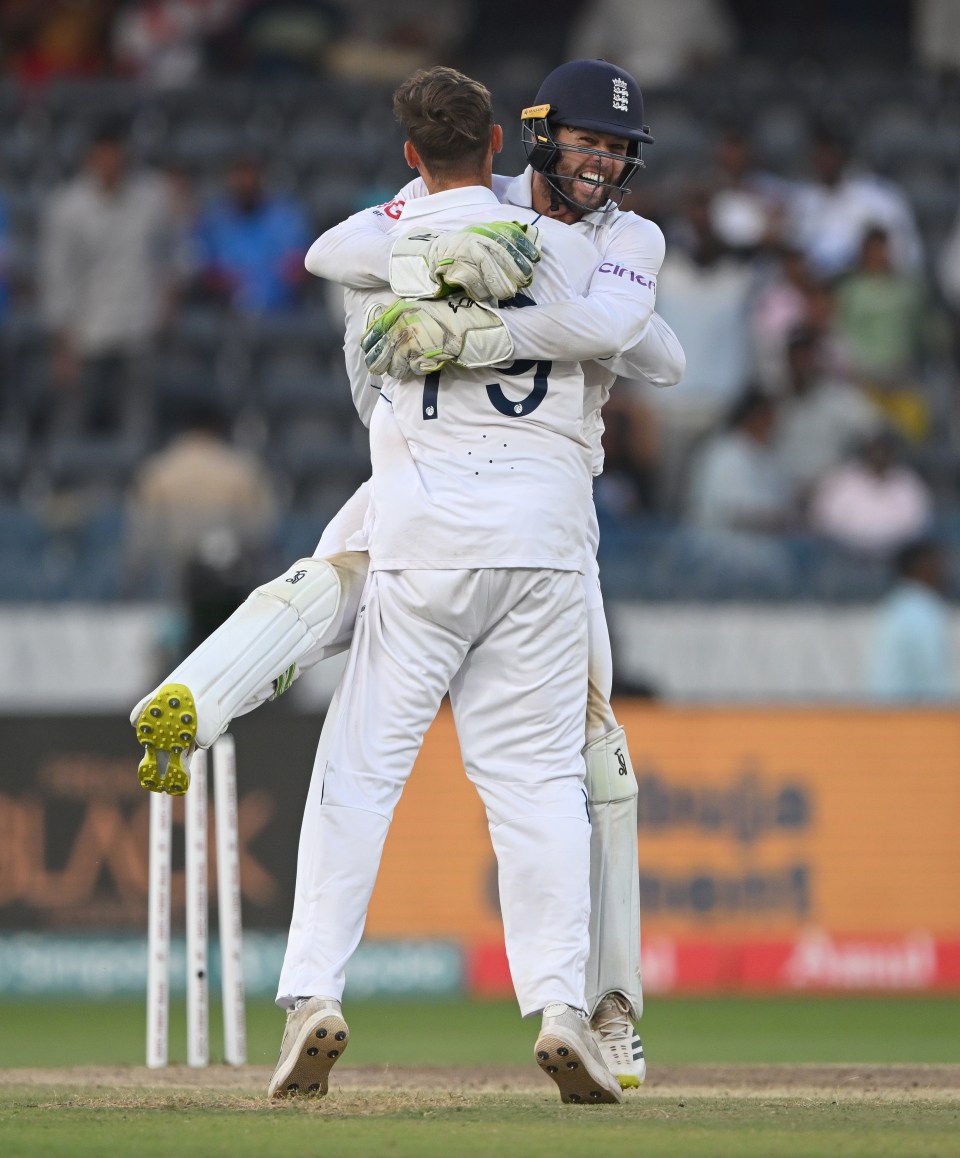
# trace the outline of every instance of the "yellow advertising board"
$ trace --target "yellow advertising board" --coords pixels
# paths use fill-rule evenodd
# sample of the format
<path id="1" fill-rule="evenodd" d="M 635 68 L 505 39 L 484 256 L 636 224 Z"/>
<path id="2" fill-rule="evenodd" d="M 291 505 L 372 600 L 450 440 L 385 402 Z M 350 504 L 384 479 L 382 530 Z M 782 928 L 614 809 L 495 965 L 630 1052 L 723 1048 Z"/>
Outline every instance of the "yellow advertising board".
<path id="1" fill-rule="evenodd" d="M 628 701 L 618 706 L 639 784 L 638 817 L 644 936 L 720 941 L 792 938 L 810 927 L 843 937 L 899 938 L 921 932 L 938 940 L 960 940 L 960 714 L 944 711 L 795 710 L 660 708 Z M 368 936 L 450 938 L 470 947 L 497 941 L 501 934 L 496 898 L 495 868 L 482 807 L 464 774 L 451 715 L 445 709 L 432 727 L 395 818 L 368 921 Z"/>

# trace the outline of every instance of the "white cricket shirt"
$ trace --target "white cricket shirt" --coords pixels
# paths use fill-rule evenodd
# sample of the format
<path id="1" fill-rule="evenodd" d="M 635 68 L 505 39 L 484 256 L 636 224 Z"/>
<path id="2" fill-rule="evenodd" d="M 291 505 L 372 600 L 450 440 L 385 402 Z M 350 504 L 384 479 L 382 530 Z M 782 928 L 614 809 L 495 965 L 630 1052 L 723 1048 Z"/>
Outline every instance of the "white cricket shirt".
<path id="1" fill-rule="evenodd" d="M 372 497 L 366 530 L 372 570 L 516 567 L 583 571 L 586 529 L 591 503 L 590 447 L 583 433 L 583 375 L 578 361 L 520 360 L 472 372 L 449 368 L 437 375 L 401 382 L 385 377 L 371 422 Z M 570 300 L 584 293 L 597 264 L 597 251 L 587 240 L 562 225 L 539 217 L 532 210 L 517 208 L 512 216 L 540 226 L 543 256 L 528 297 L 537 304 Z M 470 186 L 412 200 L 401 209 L 395 231 L 400 236 L 419 226 L 450 229 L 503 218 L 503 207 L 490 189 Z"/>

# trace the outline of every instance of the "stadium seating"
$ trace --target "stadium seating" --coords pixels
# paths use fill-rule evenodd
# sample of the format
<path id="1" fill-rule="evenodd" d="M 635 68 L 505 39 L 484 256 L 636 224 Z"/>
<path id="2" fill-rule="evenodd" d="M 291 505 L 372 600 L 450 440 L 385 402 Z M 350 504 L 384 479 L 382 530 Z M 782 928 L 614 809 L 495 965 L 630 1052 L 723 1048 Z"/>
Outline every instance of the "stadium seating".
<path id="1" fill-rule="evenodd" d="M 50 394 L 48 340 L 37 320 L 33 290 L 38 222 L 43 197 L 75 169 L 91 119 L 106 113 L 132 114 L 132 149 L 139 159 L 184 171 L 200 197 L 216 188 L 226 163 L 240 148 L 255 147 L 266 159 L 269 178 L 304 199 L 317 231 L 398 188 L 410 175 L 399 154 L 397 132 L 385 115 L 390 86 L 325 79 L 314 82 L 253 83 L 208 80 L 181 89 L 153 90 L 115 79 L 61 81 L 30 92 L 9 81 L 0 82 L 0 191 L 10 223 L 8 265 L 15 306 L 1 324 L 4 432 L 0 440 L 0 599 L 137 597 L 121 583 L 123 527 L 120 512 L 124 489 L 145 447 L 124 440 L 51 439 L 41 418 Z M 151 446 L 168 436 L 182 403 L 199 395 L 219 400 L 235 415 L 236 434 L 264 454 L 290 503 L 278 533 L 278 561 L 313 548 L 325 519 L 368 473 L 368 456 L 343 373 L 340 324 L 329 316 L 318 288 L 311 286 L 301 312 L 245 320 L 207 302 L 187 301 L 165 337 L 154 366 L 157 406 Z M 761 163 L 791 176 L 801 165 L 811 116 L 832 112 L 854 131 L 864 160 L 901 182 L 912 201 L 929 247 L 936 247 L 954 221 L 960 185 L 960 118 L 935 79 L 858 66 L 831 76 L 813 66 L 781 71 L 761 61 L 747 60 L 725 73 L 703 73 L 684 84 L 644 94 L 657 145 L 646 152 L 645 188 L 655 193 L 682 174 L 704 170 L 718 123 L 734 117 L 748 128 Z M 663 519 L 606 520 L 601 558 L 605 587 L 614 597 L 659 600 L 741 599 L 850 601 L 876 598 L 884 583 L 884 569 L 806 539 L 786 539 L 753 563 L 726 556 L 705 538 Z M 939 528 L 960 553 L 960 525 L 952 512 L 960 482 L 960 459 L 945 427 L 938 427 L 931 444 L 916 451 L 915 464 L 930 484 L 943 513 Z M 49 529 L 26 505 L 31 493 L 91 486 L 108 504 L 69 532 Z M 498 114 L 508 130 L 500 171 L 517 171 L 524 161 L 515 116 L 531 95 L 513 75 L 496 92 Z M 953 371 L 941 367 L 943 411 L 952 409 Z"/>

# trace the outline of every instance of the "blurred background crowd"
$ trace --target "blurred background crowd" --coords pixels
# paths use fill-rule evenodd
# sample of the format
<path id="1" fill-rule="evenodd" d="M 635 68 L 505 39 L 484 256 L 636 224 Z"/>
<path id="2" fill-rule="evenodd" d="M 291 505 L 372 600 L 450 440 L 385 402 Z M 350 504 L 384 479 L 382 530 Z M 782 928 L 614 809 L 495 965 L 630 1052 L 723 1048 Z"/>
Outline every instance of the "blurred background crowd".
<path id="1" fill-rule="evenodd" d="M 839 604 L 878 600 L 900 574 L 944 621 L 945 596 L 960 594 L 960 5 L 949 0 L 813 0 L 798 8 L 747 0 L 561 0 L 552 3 L 268 0 L 1 0 L 0 10 L 0 508 L 0 598 L 9 601 L 192 598 L 194 635 L 204 635 L 248 588 L 313 548 L 326 520 L 369 472 L 365 432 L 354 415 L 343 369 L 338 296 L 303 273 L 303 254 L 316 234 L 355 210 L 387 200 L 409 178 L 389 109 L 392 88 L 419 65 L 446 62 L 490 86 L 508 141 L 497 170 L 517 173 L 524 164 L 518 117 L 548 70 L 569 57 L 604 56 L 631 70 L 642 86 L 654 143 L 624 205 L 658 222 L 668 239 L 657 305 L 688 355 L 684 381 L 672 391 L 621 381 L 605 413 L 607 467 L 595 490 L 604 533 L 601 560 L 608 597 L 645 601 L 823 601 Z"/>

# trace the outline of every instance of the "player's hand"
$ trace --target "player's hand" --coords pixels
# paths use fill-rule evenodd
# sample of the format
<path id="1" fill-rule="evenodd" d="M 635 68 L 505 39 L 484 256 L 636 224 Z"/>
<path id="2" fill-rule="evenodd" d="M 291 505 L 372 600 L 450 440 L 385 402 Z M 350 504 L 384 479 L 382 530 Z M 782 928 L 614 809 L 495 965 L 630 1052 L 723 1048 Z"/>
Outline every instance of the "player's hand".
<path id="1" fill-rule="evenodd" d="M 413 301 L 401 299 L 370 323 L 361 341 L 367 367 L 373 374 L 389 376 L 400 380 L 428 375 L 450 363 L 470 370 L 511 359 L 513 355 L 513 340 L 498 314 L 462 294 L 454 294 L 437 301 Z"/>
<path id="2" fill-rule="evenodd" d="M 392 250 L 390 266 L 391 288 L 403 298 L 438 298 L 458 288 L 476 301 L 493 304 L 508 300 L 532 282 L 536 263 L 540 261 L 539 230 L 535 226 L 513 222 L 484 222 L 456 231 L 441 233 L 425 230 L 415 232 L 397 241 Z"/>

